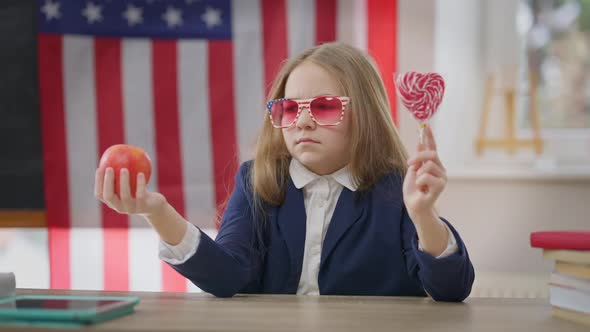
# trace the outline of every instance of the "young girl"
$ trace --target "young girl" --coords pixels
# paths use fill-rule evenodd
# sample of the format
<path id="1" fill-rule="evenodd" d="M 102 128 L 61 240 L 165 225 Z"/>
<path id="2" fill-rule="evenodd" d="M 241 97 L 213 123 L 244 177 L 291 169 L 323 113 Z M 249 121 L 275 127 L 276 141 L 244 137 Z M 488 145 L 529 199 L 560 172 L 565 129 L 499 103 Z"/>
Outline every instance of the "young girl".
<path id="1" fill-rule="evenodd" d="M 426 132 L 427 144 L 418 147 L 415 156 L 409 160 L 389 114 L 390 107 L 382 80 L 368 56 L 353 47 L 338 43 L 328 43 L 307 50 L 284 65 L 273 84 L 254 160 L 243 163 L 236 176 L 236 184 L 223 216 L 218 236 L 213 240 L 181 216 L 160 193 L 146 191 L 144 174 L 139 174 L 136 198 L 131 197 L 128 170 L 121 170 L 121 198 L 114 194 L 114 171 L 96 172 L 95 195 L 118 213 L 142 214 L 161 237 L 160 257 L 201 289 L 220 297 L 230 297 L 238 293 L 328 294 L 351 295 L 429 296 L 438 301 L 462 301 L 469 295 L 474 279 L 474 270 L 462 240 L 450 223 L 436 214 L 435 203 L 446 184 L 446 172 L 437 155 L 435 141 L 430 130 Z"/>

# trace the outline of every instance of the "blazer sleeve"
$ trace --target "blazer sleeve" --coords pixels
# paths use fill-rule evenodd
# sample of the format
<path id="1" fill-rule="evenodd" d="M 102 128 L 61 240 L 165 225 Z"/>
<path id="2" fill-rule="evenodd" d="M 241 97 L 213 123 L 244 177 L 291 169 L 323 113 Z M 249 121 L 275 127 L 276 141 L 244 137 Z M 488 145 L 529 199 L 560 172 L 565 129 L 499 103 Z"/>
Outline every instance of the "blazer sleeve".
<path id="1" fill-rule="evenodd" d="M 252 193 L 248 191 L 249 187 L 249 163 L 243 163 L 240 168 L 235 179 L 235 186 L 223 216 L 220 229 L 215 240 L 213 240 L 203 232 L 195 254 L 183 263 L 177 265 L 168 263 L 173 268 L 204 291 L 219 297 L 230 297 L 239 292 L 243 292 L 255 286 L 260 274 L 261 260 L 260 253 L 254 240 L 252 206 Z"/>
<path id="2" fill-rule="evenodd" d="M 403 239 L 403 249 L 408 271 L 411 277 L 418 279 L 427 293 L 436 301 L 445 301 L 460 302 L 467 298 L 471 291 L 475 276 L 474 268 L 471 262 L 466 248 L 459 234 L 449 222 L 445 219 L 441 218 L 447 225 L 455 237 L 458 248 L 457 252 L 447 257 L 437 258 L 425 252 L 419 250 L 417 234 L 415 227 L 404 206 L 403 210 L 401 227 Z"/>

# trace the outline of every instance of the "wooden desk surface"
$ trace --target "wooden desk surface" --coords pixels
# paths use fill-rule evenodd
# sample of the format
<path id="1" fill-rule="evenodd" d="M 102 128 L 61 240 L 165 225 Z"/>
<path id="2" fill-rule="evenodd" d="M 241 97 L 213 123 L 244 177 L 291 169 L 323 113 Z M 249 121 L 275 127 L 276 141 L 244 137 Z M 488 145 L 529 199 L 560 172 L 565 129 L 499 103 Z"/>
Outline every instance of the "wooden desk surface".
<path id="1" fill-rule="evenodd" d="M 19 289 L 17 294 L 37 294 L 44 293 L 78 295 L 129 295 L 138 296 L 142 299 L 134 314 L 93 326 L 87 329 L 115 331 L 324 331 L 438 331 L 495 331 L 532 331 L 536 332 L 555 331 L 589 331 L 588 327 L 551 317 L 551 307 L 546 299 L 510 299 L 478 298 L 468 299 L 463 303 L 438 303 L 426 298 L 386 297 L 311 296 L 275 295 L 238 295 L 229 299 L 216 298 L 208 294 L 129 292 L 65 291 L 31 290 Z M 57 331 L 53 329 L 44 331 Z"/>

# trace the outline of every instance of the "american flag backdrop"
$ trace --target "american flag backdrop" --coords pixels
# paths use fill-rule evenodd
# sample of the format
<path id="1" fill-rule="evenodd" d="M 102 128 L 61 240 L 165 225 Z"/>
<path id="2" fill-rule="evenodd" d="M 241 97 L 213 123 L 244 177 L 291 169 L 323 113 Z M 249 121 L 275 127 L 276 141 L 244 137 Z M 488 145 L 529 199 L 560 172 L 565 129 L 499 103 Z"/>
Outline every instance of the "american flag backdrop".
<path id="1" fill-rule="evenodd" d="M 152 157 L 153 173 L 149 187 L 164 194 L 172 205 L 189 220 L 213 235 L 217 229 L 214 220 L 216 208 L 229 195 L 238 163 L 251 158 L 256 135 L 264 116 L 265 94 L 282 60 L 324 41 L 341 40 L 367 50 L 377 61 L 392 101 L 393 91 L 392 74 L 395 70 L 397 42 L 397 4 L 394 0 L 94 0 L 40 0 L 38 18 L 38 53 L 46 206 L 49 240 L 50 288 L 167 291 L 199 291 L 194 286 L 158 259 L 158 237 L 142 219 L 119 214 L 102 205 L 93 195 L 94 172 L 101 154 L 110 145 L 124 143 L 140 146 Z"/>

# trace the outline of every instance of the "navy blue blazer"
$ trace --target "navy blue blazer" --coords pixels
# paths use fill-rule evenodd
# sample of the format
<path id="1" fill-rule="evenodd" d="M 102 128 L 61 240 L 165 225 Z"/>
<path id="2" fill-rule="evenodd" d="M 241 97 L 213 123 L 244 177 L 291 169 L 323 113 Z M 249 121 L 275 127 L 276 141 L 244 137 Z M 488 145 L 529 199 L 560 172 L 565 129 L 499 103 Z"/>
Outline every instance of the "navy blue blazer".
<path id="1" fill-rule="evenodd" d="M 445 220 L 457 240 L 458 252 L 447 257 L 438 259 L 418 249 L 416 230 L 406 211 L 402 195 L 402 177 L 392 174 L 381 179 L 373 188 L 362 195 L 344 188 L 339 198 L 323 244 L 318 280 L 320 294 L 402 296 L 426 296 L 425 291 L 437 301 L 463 301 L 470 293 L 474 279 L 474 270 L 464 244 L 456 230 Z M 249 179 L 250 161 L 241 165 L 236 177 L 236 184 L 223 217 L 221 226 L 215 241 L 202 232 L 199 246 L 195 254 L 184 263 L 171 266 L 204 291 L 219 297 L 230 297 L 237 293 L 257 293 L 296 294 L 302 269 L 306 228 L 306 215 L 302 190 L 296 188 L 289 178 L 285 201 L 281 206 L 268 207 L 268 216 L 262 238 L 255 236 L 252 208 L 253 198 Z"/>

